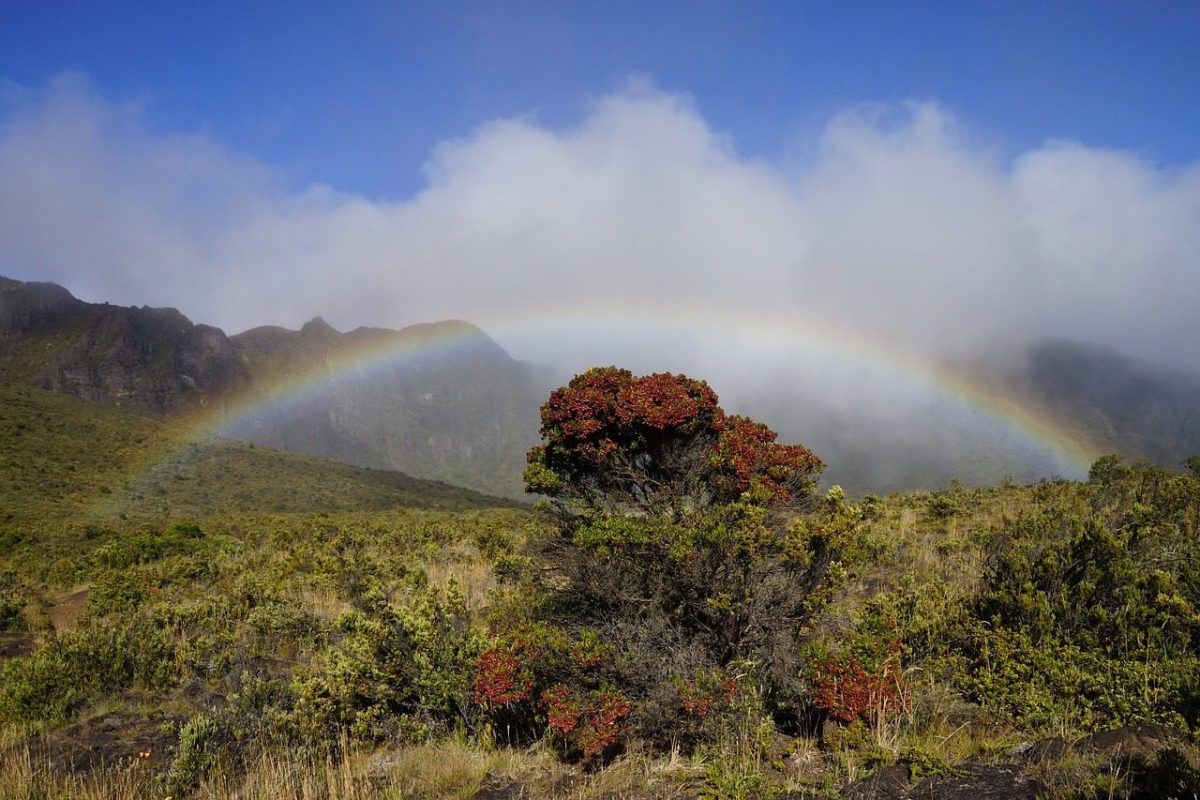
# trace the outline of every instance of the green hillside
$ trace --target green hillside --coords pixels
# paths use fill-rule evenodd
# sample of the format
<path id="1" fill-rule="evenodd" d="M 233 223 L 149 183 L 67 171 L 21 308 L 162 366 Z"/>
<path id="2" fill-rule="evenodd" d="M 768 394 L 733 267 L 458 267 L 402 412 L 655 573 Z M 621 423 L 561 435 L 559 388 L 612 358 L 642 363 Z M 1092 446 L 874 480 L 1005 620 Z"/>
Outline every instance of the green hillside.
<path id="1" fill-rule="evenodd" d="M 230 441 L 190 442 L 185 423 L 146 416 L 124 408 L 89 402 L 36 388 L 0 386 L 0 524 L 127 518 L 187 517 L 244 511 L 297 512 L 308 513 L 409 507 L 458 509 L 508 505 L 512 503 L 441 483 Z"/>

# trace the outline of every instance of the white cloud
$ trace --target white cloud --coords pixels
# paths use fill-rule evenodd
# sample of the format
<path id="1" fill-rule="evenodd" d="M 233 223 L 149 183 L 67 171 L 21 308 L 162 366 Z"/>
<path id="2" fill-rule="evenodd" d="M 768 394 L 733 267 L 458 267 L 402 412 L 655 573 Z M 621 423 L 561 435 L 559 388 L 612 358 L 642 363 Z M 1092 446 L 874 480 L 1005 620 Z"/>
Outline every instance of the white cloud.
<path id="1" fill-rule="evenodd" d="M 373 202 L 323 186 L 290 192 L 268 166 L 223 148 L 202 134 L 147 131 L 136 104 L 106 101 L 77 76 L 64 76 L 40 92 L 13 92 L 0 139 L 0 271 L 57 280 L 93 299 L 181 306 L 192 317 L 236 329 L 268 321 L 294 325 L 319 312 L 341 326 L 401 323 L 454 315 L 486 323 L 513 310 L 536 317 L 541 309 L 587 308 L 598 315 L 669 310 L 701 317 L 708 312 L 820 315 L 872 335 L 925 347 L 942 342 L 971 344 L 1042 333 L 1105 341 L 1134 352 L 1192 359 L 1200 288 L 1200 165 L 1163 171 L 1130 154 L 1059 141 L 1006 160 L 996 147 L 974 141 L 948 111 L 932 104 L 852 109 L 829 122 L 813 158 L 798 172 L 737 155 L 729 139 L 713 131 L 688 99 L 639 85 L 599 100 L 575 129 L 548 130 L 527 119 L 497 120 L 435 149 L 427 165 L 428 188 L 404 202 Z"/>

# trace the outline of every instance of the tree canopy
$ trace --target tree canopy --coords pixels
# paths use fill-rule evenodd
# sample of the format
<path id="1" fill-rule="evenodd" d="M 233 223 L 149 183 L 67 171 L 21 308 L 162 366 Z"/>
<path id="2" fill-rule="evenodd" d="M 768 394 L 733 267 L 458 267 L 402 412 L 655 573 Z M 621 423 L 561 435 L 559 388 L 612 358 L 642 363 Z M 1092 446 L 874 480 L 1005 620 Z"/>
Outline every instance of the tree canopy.
<path id="1" fill-rule="evenodd" d="M 635 376 L 628 370 L 606 366 L 588 370 L 553 392 L 541 410 L 541 433 L 546 443 L 530 450 L 525 478 L 527 491 L 546 495 L 565 506 L 609 513 L 650 512 L 677 513 L 750 498 L 763 505 L 787 504 L 811 493 L 824 463 L 802 444 L 778 444 L 776 432 L 746 417 L 726 414 L 719 405 L 716 393 L 703 381 L 669 373 Z"/>

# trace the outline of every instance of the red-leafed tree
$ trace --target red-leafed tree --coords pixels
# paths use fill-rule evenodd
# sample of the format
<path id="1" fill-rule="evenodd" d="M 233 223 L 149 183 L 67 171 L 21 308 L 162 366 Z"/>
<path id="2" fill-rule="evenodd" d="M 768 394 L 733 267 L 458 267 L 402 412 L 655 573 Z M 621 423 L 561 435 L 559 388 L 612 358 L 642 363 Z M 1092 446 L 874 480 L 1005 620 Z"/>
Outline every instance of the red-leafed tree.
<path id="1" fill-rule="evenodd" d="M 778 713 L 795 713 L 802 701 L 800 645 L 814 614 L 830 596 L 840 554 L 861 513 L 836 490 L 818 499 L 814 483 L 823 463 L 803 445 L 777 443 L 775 432 L 751 419 L 725 414 L 707 383 L 667 372 L 639 377 L 624 369 L 606 367 L 587 371 L 553 392 L 541 410 L 543 444 L 530 450 L 526 489 L 547 497 L 559 513 L 554 531 L 530 540 L 528 565 L 514 578 L 523 584 L 510 608 L 493 610 L 494 650 L 504 655 L 481 660 L 478 686 L 499 698 L 520 697 L 504 706 L 489 700 L 494 724 L 510 731 L 509 720 L 519 714 L 550 732 L 563 751 L 590 758 L 615 751 L 629 733 L 666 746 L 686 746 L 684 731 L 712 731 L 736 703 L 758 703 Z M 536 657 L 521 643 L 539 640 Z"/>
<path id="2" fill-rule="evenodd" d="M 814 477 L 824 466 L 805 446 L 778 444 L 774 431 L 745 417 L 728 415 L 719 407 L 717 396 L 705 382 L 663 372 L 638 378 L 627 370 L 609 367 L 589 370 L 553 392 L 541 410 L 544 445 L 531 449 L 525 477 L 527 489 L 578 509 L 611 513 L 646 512 L 682 512 L 751 497 L 768 506 L 795 501 L 813 493 Z"/>

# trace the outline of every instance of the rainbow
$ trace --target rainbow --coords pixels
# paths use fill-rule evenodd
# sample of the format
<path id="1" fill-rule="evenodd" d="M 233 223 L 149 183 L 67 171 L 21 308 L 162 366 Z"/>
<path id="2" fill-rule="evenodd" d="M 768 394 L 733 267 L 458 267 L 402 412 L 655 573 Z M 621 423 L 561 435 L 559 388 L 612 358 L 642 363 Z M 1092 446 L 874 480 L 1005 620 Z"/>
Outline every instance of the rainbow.
<path id="1" fill-rule="evenodd" d="M 665 313 L 660 308 L 652 313 L 592 314 L 566 313 L 556 315 L 493 317 L 486 322 L 489 334 L 510 352 L 522 353 L 522 346 L 539 341 L 591 341 L 639 339 L 645 341 L 733 341 L 744 353 L 784 348 L 792 355 L 854 367 L 910 391 L 927 392 L 941 401 L 984 418 L 1002 432 L 1053 461 L 1065 477 L 1082 478 L 1101 450 L 1068 423 L 977 383 L 956 372 L 898 347 L 830 324 L 764 316 L 748 318 L 719 314 Z M 219 406 L 193 415 L 185 424 L 179 445 L 166 455 L 140 467 L 139 475 L 173 459 L 186 445 L 225 436 L 257 415 L 271 412 L 347 375 L 369 373 L 410 359 L 454 348 L 482 335 L 481 329 L 468 323 L 452 320 L 416 325 L 399 330 L 361 329 L 350 334 L 356 341 L 331 358 L 226 399 Z M 597 361 L 606 364 L 619 359 L 620 346 L 612 347 L 613 359 Z"/>

